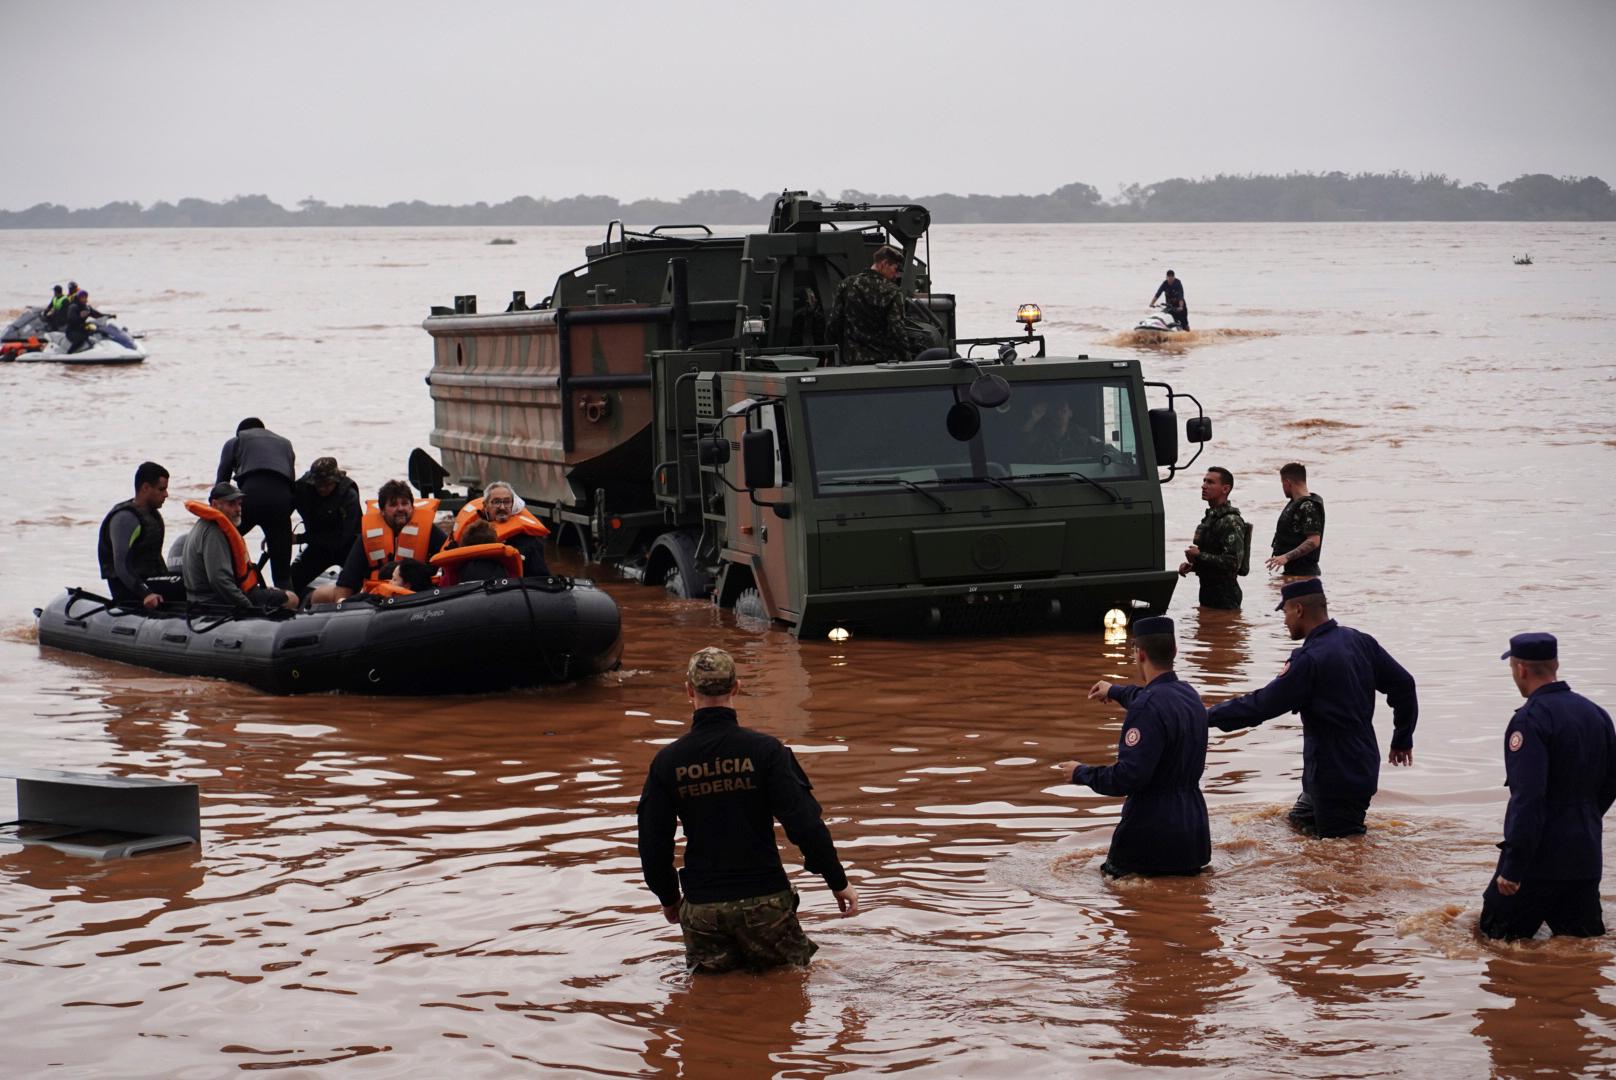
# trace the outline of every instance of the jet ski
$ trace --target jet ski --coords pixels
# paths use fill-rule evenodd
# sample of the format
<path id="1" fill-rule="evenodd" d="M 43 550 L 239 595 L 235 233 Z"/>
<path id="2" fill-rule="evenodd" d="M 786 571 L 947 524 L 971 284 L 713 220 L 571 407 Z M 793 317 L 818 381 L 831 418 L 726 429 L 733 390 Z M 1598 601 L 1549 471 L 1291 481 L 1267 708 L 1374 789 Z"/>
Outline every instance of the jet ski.
<path id="1" fill-rule="evenodd" d="M 115 364 L 141 362 L 149 355 L 135 341 L 127 329 L 116 324 L 109 315 L 93 319 L 94 327 L 81 347 L 74 349 L 64 332 L 47 328 L 44 308 L 30 307 L 0 331 L 0 362 L 53 362 L 83 364 Z"/>
<path id="2" fill-rule="evenodd" d="M 1185 333 L 1178 325 L 1170 313 L 1164 310 L 1154 311 L 1143 319 L 1134 327 L 1134 331 L 1164 334 Z"/>

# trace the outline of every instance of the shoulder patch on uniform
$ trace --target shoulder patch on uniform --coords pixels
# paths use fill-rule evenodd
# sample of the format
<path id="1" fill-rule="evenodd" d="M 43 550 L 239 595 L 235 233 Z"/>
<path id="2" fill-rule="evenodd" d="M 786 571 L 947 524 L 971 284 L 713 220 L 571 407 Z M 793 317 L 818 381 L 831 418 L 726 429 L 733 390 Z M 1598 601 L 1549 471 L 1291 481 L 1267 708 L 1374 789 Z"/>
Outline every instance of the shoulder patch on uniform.
<path id="1" fill-rule="evenodd" d="M 1142 738 L 1140 728 L 1134 727 L 1128 729 L 1125 734 L 1124 739 L 1125 745 L 1132 747 L 1137 745 Z"/>
<path id="2" fill-rule="evenodd" d="M 1522 746 L 1524 742 L 1523 734 L 1519 731 L 1515 731 L 1510 734 L 1508 741 L 1508 747 L 1510 751 L 1518 751 Z"/>
<path id="3" fill-rule="evenodd" d="M 1284 664 L 1276 677 L 1283 677 L 1288 674 L 1291 668 L 1291 663 L 1288 659 Z"/>

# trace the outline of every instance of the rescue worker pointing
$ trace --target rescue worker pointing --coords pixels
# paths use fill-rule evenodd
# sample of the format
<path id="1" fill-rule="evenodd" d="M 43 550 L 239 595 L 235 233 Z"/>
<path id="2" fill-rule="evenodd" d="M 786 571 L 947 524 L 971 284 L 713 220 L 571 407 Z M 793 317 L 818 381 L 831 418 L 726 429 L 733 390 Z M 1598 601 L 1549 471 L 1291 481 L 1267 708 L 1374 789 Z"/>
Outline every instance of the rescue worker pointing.
<path id="1" fill-rule="evenodd" d="M 711 972 L 807 964 L 818 947 L 803 933 L 795 914 L 800 900 L 784 872 L 772 825 L 778 818 L 788 838 L 802 850 L 804 868 L 825 878 L 844 917 L 858 914 L 858 901 L 841 864 L 808 779 L 791 750 L 774 737 L 739 725 L 732 703 L 737 684 L 734 662 L 727 652 L 706 647 L 690 657 L 684 690 L 694 709 L 691 731 L 658 752 L 650 767 L 638 807 L 639 851 L 644 879 L 659 901 L 666 921 L 681 924 L 689 970 Z M 683 822 L 686 843 L 683 869 L 674 872 L 675 822 Z"/>

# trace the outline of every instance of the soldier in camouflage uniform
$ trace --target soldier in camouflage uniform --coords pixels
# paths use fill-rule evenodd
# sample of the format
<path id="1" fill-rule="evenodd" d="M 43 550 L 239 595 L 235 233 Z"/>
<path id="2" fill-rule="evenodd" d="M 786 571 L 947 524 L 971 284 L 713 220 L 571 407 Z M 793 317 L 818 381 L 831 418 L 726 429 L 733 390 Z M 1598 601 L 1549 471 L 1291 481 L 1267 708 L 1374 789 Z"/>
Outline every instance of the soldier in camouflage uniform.
<path id="1" fill-rule="evenodd" d="M 829 342 L 840 346 L 840 360 L 845 366 L 907 361 L 912 358 L 905 329 L 903 297 L 897 283 L 902 274 L 903 254 L 889 245 L 883 245 L 876 250 L 871 268 L 843 279 L 835 294 L 827 327 Z"/>
<path id="2" fill-rule="evenodd" d="M 1319 559 L 1325 522 L 1325 513 L 1322 499 L 1308 490 L 1306 467 L 1293 461 L 1280 469 L 1282 490 L 1288 501 L 1278 520 L 1272 546 L 1272 556 L 1265 563 L 1270 570 L 1281 571 L 1288 577 L 1314 577 L 1320 574 Z"/>
<path id="3" fill-rule="evenodd" d="M 1208 507 L 1195 533 L 1194 543 L 1185 549 L 1186 560 L 1177 568 L 1181 577 L 1194 572 L 1200 579 L 1199 603 L 1208 608 L 1239 609 L 1244 598 L 1237 577 L 1247 556 L 1244 519 L 1228 501 L 1234 484 L 1232 473 L 1221 467 L 1211 467 L 1202 481 L 1201 494 Z"/>
<path id="4" fill-rule="evenodd" d="M 818 947 L 804 935 L 795 914 L 800 898 L 787 879 L 774 838 L 773 823 L 777 817 L 790 840 L 802 850 L 804 868 L 825 878 L 844 916 L 857 915 L 858 905 L 806 776 L 791 751 L 772 736 L 739 726 L 732 702 L 736 684 L 734 660 L 723 650 L 705 647 L 690 658 L 685 693 L 695 708 L 691 731 L 657 753 L 651 765 L 638 808 L 640 858 L 645 881 L 659 899 L 666 921 L 681 924 L 689 970 L 712 972 L 807 964 Z M 686 840 L 684 867 L 675 874 L 673 862 L 676 821 L 683 823 Z"/>

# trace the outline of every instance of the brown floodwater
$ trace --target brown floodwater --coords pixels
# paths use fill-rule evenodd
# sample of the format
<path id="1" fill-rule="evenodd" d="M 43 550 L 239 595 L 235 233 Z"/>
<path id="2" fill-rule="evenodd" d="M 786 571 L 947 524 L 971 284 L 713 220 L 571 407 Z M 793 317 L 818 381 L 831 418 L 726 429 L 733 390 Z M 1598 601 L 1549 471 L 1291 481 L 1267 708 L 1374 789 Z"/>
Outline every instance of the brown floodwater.
<path id="1" fill-rule="evenodd" d="M 1330 513 L 1323 564 L 1336 616 L 1378 637 L 1420 681 L 1414 767 L 1384 771 L 1365 839 L 1308 842 L 1283 823 L 1300 778 L 1300 734 L 1294 716 L 1212 741 L 1203 785 L 1212 814 L 1213 872 L 1196 879 L 1106 882 L 1098 871 L 1119 803 L 1061 783 L 1056 760 L 1110 761 L 1121 710 L 1083 700 L 1093 679 L 1128 677 L 1122 645 L 1091 634 L 803 642 L 558 558 L 572 572 L 599 576 L 624 613 L 624 667 L 597 680 L 543 691 L 430 699 L 276 698 L 216 680 L 180 679 L 38 647 L 29 612 L 63 584 L 94 583 L 95 526 L 148 456 L 172 470 L 171 533 L 210 481 L 219 446 L 250 413 L 294 440 L 302 465 L 331 452 L 372 492 L 429 433 L 427 307 L 459 293 L 543 295 L 600 230 L 504 230 L 518 245 L 489 248 L 478 229 L 4 232 L 0 306 L 19 306 L 71 275 L 145 338 L 152 359 L 126 371 L 0 365 L 13 503 L 0 530 L 0 764 L 193 780 L 202 789 L 203 845 L 103 864 L 41 848 L 0 848 L 0 1003 L 6 1075 L 211 1077 L 259 1068 L 308 1075 L 802 1076 L 849 1073 L 1003 1077 L 1174 1068 L 1186 1076 L 1597 1075 L 1616 1069 L 1616 940 L 1479 941 L 1474 923 L 1503 819 L 1501 732 L 1518 699 L 1498 655 L 1512 632 L 1558 632 L 1567 681 L 1608 708 L 1616 704 L 1608 568 L 1616 559 L 1616 310 L 1610 225 L 939 226 L 931 242 L 937 282 L 960 293 L 963 332 L 1011 330 L 1016 303 L 1042 303 L 1053 352 L 1128 355 L 1206 404 L 1217 437 L 1191 473 L 1167 485 L 1169 560 L 1194 531 L 1200 465 L 1226 465 L 1261 544 L 1281 506 L 1277 466 L 1303 460 Z M 638 870 L 633 809 L 648 761 L 688 720 L 680 679 L 686 656 L 711 643 L 739 657 L 744 721 L 787 740 L 806 766 L 866 910 L 847 920 L 786 847 L 818 956 L 809 970 L 693 979 Z M 1291 648 L 1273 608 L 1279 584 L 1257 569 L 1242 613 L 1198 611 L 1192 583 L 1174 596 L 1183 674 L 1211 702 L 1264 683 Z M 1167 264 L 1184 278 L 1196 337 L 1158 345 L 1128 335 Z M 1606 921 L 1616 924 L 1616 882 L 1605 882 Z"/>

